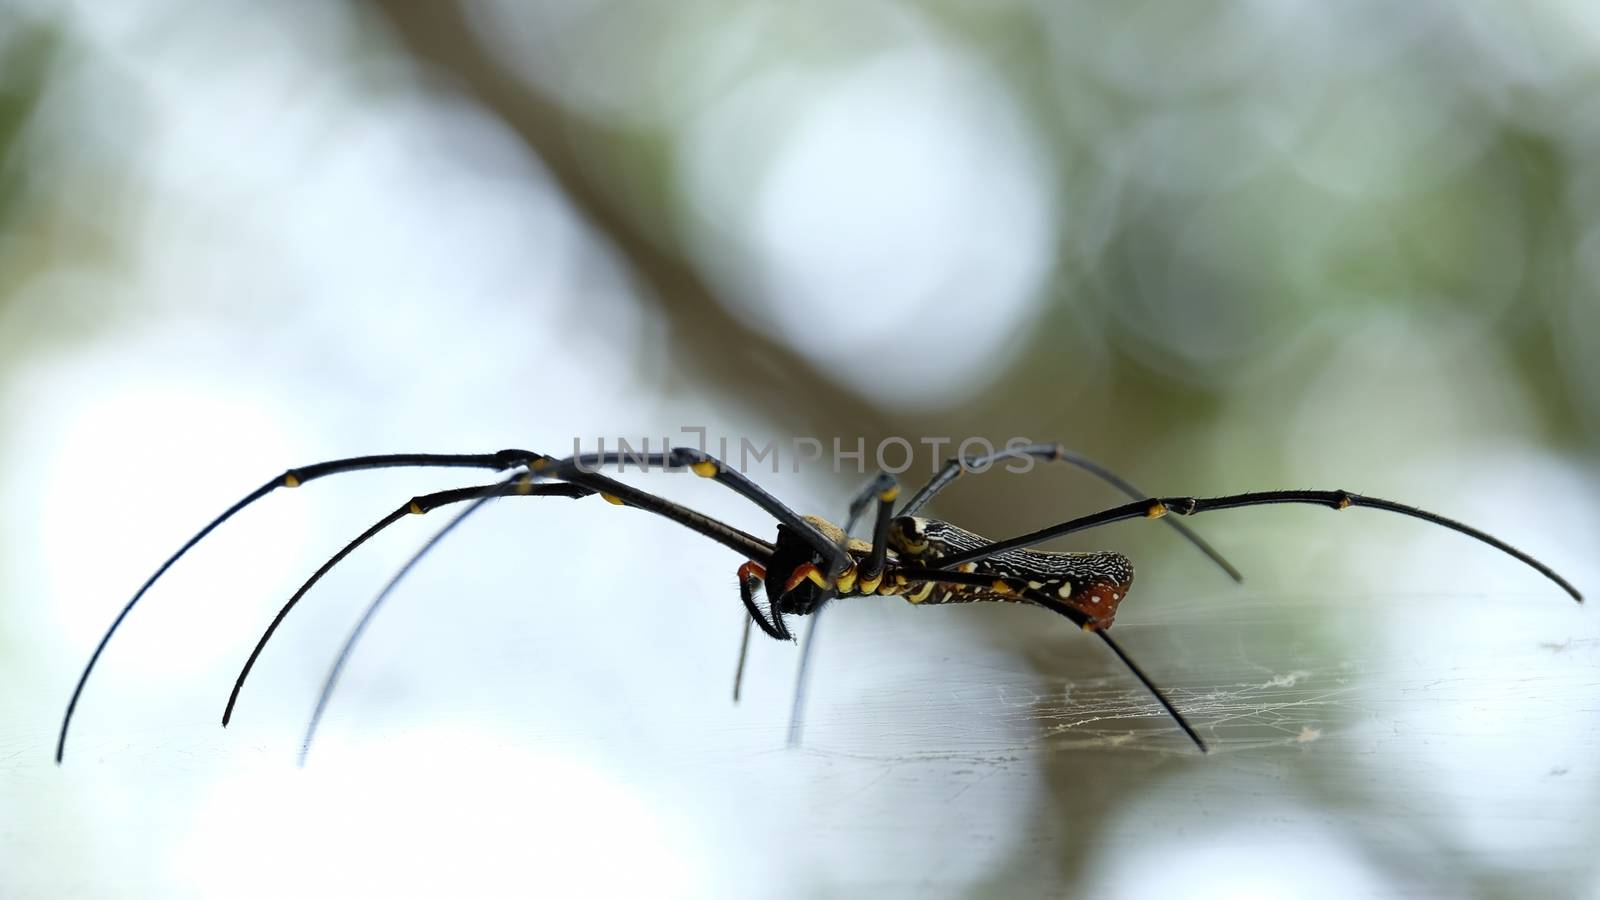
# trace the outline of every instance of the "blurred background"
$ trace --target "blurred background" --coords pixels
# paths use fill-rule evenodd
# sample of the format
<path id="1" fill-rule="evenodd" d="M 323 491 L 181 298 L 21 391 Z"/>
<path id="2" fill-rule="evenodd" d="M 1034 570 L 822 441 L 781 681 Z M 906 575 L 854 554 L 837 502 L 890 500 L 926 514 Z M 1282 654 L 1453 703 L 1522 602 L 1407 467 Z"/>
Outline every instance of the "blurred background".
<path id="1" fill-rule="evenodd" d="M 1247 573 L 1238 587 L 1164 527 L 1128 522 L 1058 544 L 1128 552 L 1141 571 L 1116 633 L 1217 750 L 1201 757 L 1105 650 L 1047 614 L 1016 607 L 916 608 L 891 600 L 838 603 L 820 632 L 805 746 L 783 748 L 796 648 L 757 638 L 739 706 L 729 700 L 741 618 L 730 552 L 650 516 L 585 500 L 503 500 L 467 522 L 398 591 L 349 668 L 304 771 L 293 766 L 300 733 L 330 659 L 362 606 L 444 517 L 404 521 L 354 555 L 310 595 L 262 657 L 229 730 L 215 724 L 237 668 L 282 600 L 344 542 L 414 493 L 479 482 L 469 473 L 369 472 L 274 495 L 221 529 L 152 591 L 99 663 L 59 770 L 50 758 L 61 709 L 96 639 L 136 586 L 203 522 L 286 466 L 369 452 L 569 451 L 703 427 L 714 440 L 1010 438 L 1062 441 L 1158 494 L 1336 487 L 1411 502 L 1484 527 L 1600 594 L 1600 104 L 1600 11 L 1578 0 L 1489 9 L 1454 4 L 895 2 L 85 4 L 0 0 L 0 764 L 0 896 L 426 896 L 1600 896 L 1600 649 L 1593 616 L 1535 573 L 1459 535 L 1379 512 L 1281 508 L 1221 513 L 1190 522 Z M 1009 536 L 1121 501 L 1081 472 L 1043 468 L 963 479 L 931 511 L 992 537 Z M 835 517 L 868 472 L 750 471 L 800 511 Z M 653 472 L 628 479 L 770 538 L 761 512 L 701 479 Z M 904 481 L 932 471 L 925 446 Z"/>

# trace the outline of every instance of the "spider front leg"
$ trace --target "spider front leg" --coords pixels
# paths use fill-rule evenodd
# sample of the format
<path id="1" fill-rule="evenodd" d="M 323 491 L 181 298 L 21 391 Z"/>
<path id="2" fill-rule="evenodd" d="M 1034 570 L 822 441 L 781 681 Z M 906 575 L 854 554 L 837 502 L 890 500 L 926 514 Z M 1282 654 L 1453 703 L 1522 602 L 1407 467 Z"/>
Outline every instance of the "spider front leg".
<path id="1" fill-rule="evenodd" d="M 310 590 L 330 571 L 363 544 L 403 518 L 412 515 L 422 515 L 443 506 L 470 501 L 479 502 L 494 497 L 535 496 L 556 496 L 577 499 L 597 493 L 588 487 L 565 483 L 534 484 L 530 475 L 524 474 L 512 479 L 493 484 L 453 489 L 415 496 L 349 542 L 315 571 L 280 609 L 258 640 L 237 677 L 226 704 L 221 722 L 224 728 L 229 725 L 243 687 L 266 646 L 290 613 Z"/>
<path id="2" fill-rule="evenodd" d="M 391 468 L 475 468 L 501 470 L 532 464 L 546 458 L 541 454 L 515 448 L 488 454 L 382 454 L 325 461 L 291 469 L 276 476 L 229 507 L 186 541 L 149 576 L 116 615 L 96 645 L 82 670 L 70 696 L 61 724 L 56 745 L 55 760 L 58 765 L 63 761 L 66 740 L 77 707 L 88 681 L 104 651 L 124 621 L 145 595 L 168 570 L 213 531 L 238 513 L 279 488 L 295 488 L 320 478 L 355 471 Z"/>
<path id="3" fill-rule="evenodd" d="M 751 620 L 760 627 L 765 634 L 777 640 L 791 640 L 792 636 L 788 629 L 780 612 L 774 608 L 771 612 L 770 621 L 755 602 L 755 593 L 766 578 L 765 568 L 754 562 L 746 562 L 737 569 L 741 600 Z"/>
<path id="4" fill-rule="evenodd" d="M 581 454 L 557 460 L 540 460 L 529 466 L 536 474 L 580 484 L 593 484 L 601 468 L 607 465 L 625 466 L 631 462 L 646 468 L 660 468 L 667 471 L 690 471 L 700 477 L 711 479 L 749 500 L 800 536 L 833 566 L 841 570 L 849 563 L 849 556 L 833 545 L 815 523 L 794 511 L 776 497 L 724 462 L 700 450 L 677 446 L 663 453 L 600 452 Z"/>
<path id="5" fill-rule="evenodd" d="M 732 526 L 667 500 L 597 474 L 576 472 L 570 477 L 571 486 L 600 493 L 603 498 L 616 505 L 641 509 L 663 517 L 735 550 L 747 559 L 770 559 L 774 551 L 773 546 Z M 347 638 L 327 675 L 301 745 L 300 759 L 303 764 L 321 719 L 343 670 L 368 626 L 384 603 L 411 569 L 467 517 L 493 497 L 499 486 L 491 486 L 414 553 L 369 604 Z M 514 484 L 529 478 L 549 477 L 548 466 L 529 465 L 529 472 L 502 484 Z"/>

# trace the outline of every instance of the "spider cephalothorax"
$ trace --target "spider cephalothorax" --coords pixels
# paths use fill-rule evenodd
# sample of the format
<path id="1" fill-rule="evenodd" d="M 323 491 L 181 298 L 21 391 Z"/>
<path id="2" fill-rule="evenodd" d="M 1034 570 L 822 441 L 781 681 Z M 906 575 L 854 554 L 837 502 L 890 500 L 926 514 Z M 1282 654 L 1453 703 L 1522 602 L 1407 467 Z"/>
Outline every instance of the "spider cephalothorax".
<path id="1" fill-rule="evenodd" d="M 751 561 L 741 572 L 741 578 L 754 575 L 754 568 L 761 568 L 771 616 L 768 631 L 789 634 L 782 615 L 806 616 L 814 614 L 831 600 L 840 597 L 903 594 L 918 587 L 893 575 L 897 560 L 893 549 L 885 549 L 883 560 L 874 564 L 871 544 L 858 539 L 846 539 L 842 528 L 824 519 L 810 515 L 800 517 L 828 542 L 828 546 L 842 552 L 833 560 L 816 547 L 808 536 L 787 525 L 780 525 L 773 554 L 764 568 Z"/>
<path id="2" fill-rule="evenodd" d="M 854 586 L 861 556 L 870 549 L 859 541 L 843 542 L 843 533 L 838 527 L 818 517 L 803 517 L 836 547 L 843 543 L 848 559 L 834 576 L 830 587 L 827 576 L 831 562 L 803 534 L 785 525 L 779 525 L 774 552 L 766 568 L 765 588 L 770 606 L 775 614 L 804 616 L 814 613 L 830 600 L 842 593 L 849 593 Z"/>

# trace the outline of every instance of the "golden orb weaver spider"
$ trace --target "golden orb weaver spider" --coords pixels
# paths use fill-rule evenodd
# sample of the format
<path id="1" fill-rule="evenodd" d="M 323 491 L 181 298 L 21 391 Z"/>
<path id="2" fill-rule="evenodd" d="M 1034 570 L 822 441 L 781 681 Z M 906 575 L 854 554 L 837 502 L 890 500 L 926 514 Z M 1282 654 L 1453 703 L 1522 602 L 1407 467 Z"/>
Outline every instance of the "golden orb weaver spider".
<path id="1" fill-rule="evenodd" d="M 68 730 L 89 677 L 109 641 L 138 602 L 172 565 L 226 520 L 273 491 L 341 473 L 378 468 L 473 468 L 517 472 L 503 481 L 416 496 L 376 523 L 323 563 L 280 610 L 257 643 L 234 684 L 221 723 L 228 725 L 244 684 L 267 642 L 310 588 L 361 544 L 403 517 L 458 503 L 470 504 L 414 554 L 364 612 L 327 676 L 301 750 L 302 761 L 346 660 L 381 603 L 418 560 L 473 511 L 497 496 L 600 496 L 609 502 L 653 512 L 732 549 L 746 560 L 738 569 L 739 592 L 748 619 L 739 661 L 742 672 L 751 623 L 776 640 L 793 639 L 784 616 L 815 616 L 835 597 L 900 596 L 917 605 L 994 601 L 1027 603 L 1050 610 L 1099 638 L 1140 682 L 1202 753 L 1208 746 L 1161 689 L 1108 634 L 1118 606 L 1130 589 L 1134 571 L 1127 557 L 1112 552 L 1064 553 L 1028 549 L 1051 539 L 1120 521 L 1163 518 L 1237 581 L 1242 577 L 1223 557 L 1171 515 L 1186 516 L 1217 510 L 1280 504 L 1317 505 L 1339 510 L 1360 507 L 1397 513 L 1464 534 L 1520 560 L 1583 602 L 1577 589 L 1545 564 L 1483 531 L 1417 507 L 1340 490 L 1278 490 L 1207 497 L 1151 497 L 1100 464 L 1053 444 L 1028 444 L 970 458 L 952 458 L 902 506 L 898 481 L 886 473 L 873 478 L 853 499 L 843 527 L 796 512 L 736 470 L 702 451 L 681 447 L 660 453 L 590 453 L 560 459 L 514 448 L 490 454 L 391 454 L 332 460 L 288 470 L 244 497 L 191 537 L 148 578 L 115 617 L 82 670 L 64 714 L 56 749 L 56 763 L 62 762 Z M 1091 473 L 1131 497 L 1131 502 L 995 543 L 944 521 L 916 515 L 942 490 L 964 473 L 982 471 L 1012 456 L 1067 463 Z M 716 481 L 756 504 L 777 520 L 777 541 L 769 542 L 693 510 L 599 474 L 601 466 L 630 464 L 688 472 Z M 876 506 L 871 542 L 849 537 L 859 518 Z M 804 652 L 789 740 L 797 741 L 806 659 Z M 763 584 L 768 602 L 764 612 L 756 597 Z"/>

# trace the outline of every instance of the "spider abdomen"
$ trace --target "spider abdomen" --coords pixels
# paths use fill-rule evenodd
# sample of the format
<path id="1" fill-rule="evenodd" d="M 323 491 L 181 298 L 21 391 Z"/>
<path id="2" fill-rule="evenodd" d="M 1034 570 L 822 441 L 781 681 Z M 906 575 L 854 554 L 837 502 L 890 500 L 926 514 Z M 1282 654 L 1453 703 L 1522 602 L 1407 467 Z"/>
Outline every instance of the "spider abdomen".
<path id="1" fill-rule="evenodd" d="M 1111 626 L 1118 604 L 1126 597 L 1135 574 L 1130 560 L 1115 552 L 1049 552 L 1019 549 L 1003 551 L 983 560 L 958 566 L 957 570 L 1020 582 L 1093 618 L 1100 629 Z M 890 531 L 890 541 L 902 561 L 938 568 L 941 559 L 985 546 L 992 541 L 943 521 L 916 517 L 901 517 Z M 1028 602 L 1027 597 L 979 586 L 925 583 L 906 593 L 908 602 L 929 605 L 972 602 Z"/>

